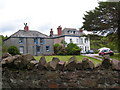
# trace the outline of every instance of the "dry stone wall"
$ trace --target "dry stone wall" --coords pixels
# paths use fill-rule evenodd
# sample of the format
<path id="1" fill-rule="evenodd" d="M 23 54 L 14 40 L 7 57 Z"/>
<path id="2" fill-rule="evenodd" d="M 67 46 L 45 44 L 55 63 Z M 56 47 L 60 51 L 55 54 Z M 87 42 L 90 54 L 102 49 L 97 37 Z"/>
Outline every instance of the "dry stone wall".
<path id="1" fill-rule="evenodd" d="M 57 58 L 53 58 L 52 61 L 51 61 L 47 63 L 45 58 L 43 55 L 40 59 L 39 62 L 35 60 L 33 56 L 29 54 L 25 55 L 18 55 L 12 56 L 8 54 L 5 55 L 7 56 L 3 56 L 1 63 L 3 67 L 2 73 L 3 77 L 3 88 L 120 88 L 120 61 L 110 61 L 110 60 L 109 56 L 104 56 L 103 61 L 101 64 L 95 67 L 94 63 L 90 60 L 87 58 L 85 58 L 81 61 L 83 62 L 78 62 L 75 56 L 71 57 L 67 63 L 63 61 L 61 61 Z"/>

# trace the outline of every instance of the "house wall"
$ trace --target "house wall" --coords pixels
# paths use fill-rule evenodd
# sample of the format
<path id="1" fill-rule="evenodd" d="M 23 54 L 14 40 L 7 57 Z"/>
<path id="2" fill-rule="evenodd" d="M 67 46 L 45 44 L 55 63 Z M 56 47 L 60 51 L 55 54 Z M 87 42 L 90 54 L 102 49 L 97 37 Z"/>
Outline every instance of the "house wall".
<path id="1" fill-rule="evenodd" d="M 70 43 L 70 39 L 72 39 L 72 41 L 74 44 L 77 44 L 77 46 L 79 46 L 80 48 L 82 48 L 82 52 L 85 52 L 85 51 L 90 50 L 90 41 L 89 38 L 86 37 L 79 37 L 77 36 L 75 37 L 75 36 L 65 36 L 65 42 L 67 42 L 68 45 Z M 83 39 L 81 40 L 81 39 Z M 84 40 L 82 41 L 82 40 Z"/>
<path id="2" fill-rule="evenodd" d="M 9 38 L 8 40 L 4 41 L 4 42 L 7 47 L 15 45 L 13 46 L 16 46 L 19 50 L 21 46 L 22 47 L 24 48 L 24 52 L 23 50 L 24 53 L 22 54 L 29 54 L 27 53 L 34 55 L 40 55 L 44 54 L 47 55 L 54 54 L 53 45 L 54 41 L 53 43 L 53 39 L 46 39 L 42 38 L 43 39 L 43 44 L 40 43 L 40 40 L 41 38 L 37 38 L 38 40 L 38 44 L 35 44 L 34 39 L 33 37 L 28 37 L 30 38 L 27 37 L 23 38 L 24 43 L 22 44 L 19 43 L 19 38 L 11 38 L 13 37 Z M 49 46 L 50 47 L 48 52 L 47 50 L 46 52 L 46 46 Z M 37 51 L 37 46 L 40 46 L 40 51 Z"/>
<path id="3" fill-rule="evenodd" d="M 55 38 L 54 40 L 54 44 L 58 44 L 57 43 L 61 44 L 61 41 L 65 39 L 65 37 L 58 37 L 60 38 Z"/>

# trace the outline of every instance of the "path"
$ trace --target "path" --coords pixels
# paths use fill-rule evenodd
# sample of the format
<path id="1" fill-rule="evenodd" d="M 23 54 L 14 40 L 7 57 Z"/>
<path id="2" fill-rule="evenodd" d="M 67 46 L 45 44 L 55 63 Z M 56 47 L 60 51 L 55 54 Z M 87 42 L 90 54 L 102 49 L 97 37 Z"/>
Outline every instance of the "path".
<path id="1" fill-rule="evenodd" d="M 103 59 L 99 58 L 100 57 L 102 57 L 97 54 L 82 54 L 82 55 L 94 58 L 99 60 L 102 61 L 102 60 Z M 95 56 L 100 56 L 98 57 Z"/>

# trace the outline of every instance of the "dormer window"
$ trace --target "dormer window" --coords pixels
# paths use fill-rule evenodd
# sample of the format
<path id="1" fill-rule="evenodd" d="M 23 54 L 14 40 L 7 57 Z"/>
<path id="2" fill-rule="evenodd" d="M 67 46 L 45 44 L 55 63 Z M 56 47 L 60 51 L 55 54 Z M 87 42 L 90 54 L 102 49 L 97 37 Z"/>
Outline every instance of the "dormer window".
<path id="1" fill-rule="evenodd" d="M 19 38 L 19 44 L 24 44 L 24 38 Z"/>
<path id="2" fill-rule="evenodd" d="M 67 31 L 68 33 L 69 35 L 69 31 Z"/>
<path id="3" fill-rule="evenodd" d="M 75 31 L 73 31 L 73 34 L 75 34 Z"/>

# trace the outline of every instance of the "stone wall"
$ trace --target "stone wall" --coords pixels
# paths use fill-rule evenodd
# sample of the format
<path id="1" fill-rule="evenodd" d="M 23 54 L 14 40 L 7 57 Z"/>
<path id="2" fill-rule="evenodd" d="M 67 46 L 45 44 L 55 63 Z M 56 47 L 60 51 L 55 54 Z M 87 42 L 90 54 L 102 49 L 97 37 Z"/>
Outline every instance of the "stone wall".
<path id="1" fill-rule="evenodd" d="M 35 60 L 33 56 L 29 54 L 27 55 L 20 55 L 12 56 L 9 54 L 5 54 L 7 55 L 4 55 L 2 60 L 1 63 L 3 67 L 2 72 L 2 82 L 3 88 L 116 88 L 120 89 L 120 76 L 119 61 L 115 62 L 114 60 L 112 61 L 109 60 L 109 56 L 104 56 L 103 61 L 100 65 L 95 66 L 92 61 L 86 58 L 83 59 L 82 62 L 78 62 L 76 58 L 77 57 L 71 57 L 68 62 L 68 63 L 61 61 L 57 58 L 53 58 L 52 61 L 48 62 L 47 63 L 44 56 L 42 57 L 41 58 L 39 62 Z"/>

